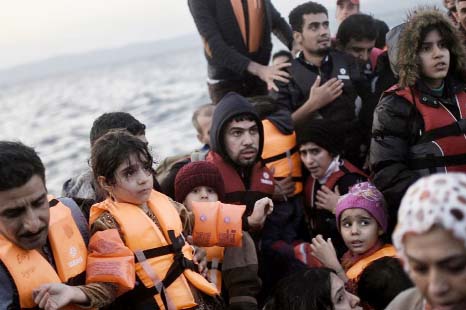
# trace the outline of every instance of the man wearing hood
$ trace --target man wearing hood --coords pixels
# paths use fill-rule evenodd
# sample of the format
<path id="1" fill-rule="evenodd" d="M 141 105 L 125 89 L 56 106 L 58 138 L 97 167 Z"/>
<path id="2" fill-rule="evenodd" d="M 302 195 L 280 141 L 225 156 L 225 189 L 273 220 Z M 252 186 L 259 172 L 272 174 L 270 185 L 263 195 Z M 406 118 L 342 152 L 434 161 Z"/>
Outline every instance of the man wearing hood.
<path id="1" fill-rule="evenodd" d="M 272 174 L 263 164 L 260 157 L 263 147 L 264 135 L 263 126 L 259 117 L 252 105 L 244 97 L 232 92 L 224 96 L 216 108 L 213 116 L 210 134 L 211 150 L 208 154 L 206 159 L 214 163 L 219 169 L 225 184 L 225 203 L 245 204 L 247 208 L 243 219 L 243 230 L 248 230 L 249 225 L 247 217 L 253 213 L 255 202 L 263 197 L 270 196 L 274 193 L 274 183 Z"/>
<path id="2" fill-rule="evenodd" d="M 465 81 L 466 55 L 459 39 L 458 32 L 444 14 L 435 9 L 421 8 L 411 15 L 400 38 L 398 55 L 399 83 L 385 92 L 374 113 L 370 154 L 370 164 L 374 173 L 373 180 L 375 184 L 383 193 L 389 205 L 391 214 L 395 220 L 399 203 L 407 188 L 422 176 L 437 173 L 446 173 L 455 171 L 466 172 L 466 119 L 466 104 Z"/>

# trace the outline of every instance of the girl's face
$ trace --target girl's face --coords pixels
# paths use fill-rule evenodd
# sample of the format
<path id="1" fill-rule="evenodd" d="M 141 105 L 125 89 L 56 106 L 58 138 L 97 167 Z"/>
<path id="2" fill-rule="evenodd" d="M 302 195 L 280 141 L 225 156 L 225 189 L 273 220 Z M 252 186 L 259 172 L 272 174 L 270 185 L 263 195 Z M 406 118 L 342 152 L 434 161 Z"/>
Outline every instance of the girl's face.
<path id="1" fill-rule="evenodd" d="M 340 219 L 340 229 L 343 240 L 350 251 L 354 254 L 363 254 L 373 247 L 377 242 L 379 238 L 383 233 L 375 219 L 365 210 L 358 208 L 348 209 L 343 212 Z"/>
<path id="2" fill-rule="evenodd" d="M 110 185 L 107 183 L 104 187 L 117 202 L 129 203 L 137 205 L 142 205 L 148 201 L 153 187 L 153 179 L 151 166 L 148 166 L 141 161 L 138 155 L 132 154 L 128 160 L 119 165 L 115 172 L 115 184 Z"/>
<path id="3" fill-rule="evenodd" d="M 330 278 L 331 276 L 331 297 L 335 310 L 360 310 L 362 309 L 359 305 L 360 300 L 357 296 L 352 294 L 345 290 L 345 287 L 343 282 L 338 276 L 331 272 Z"/>
<path id="4" fill-rule="evenodd" d="M 435 227 L 427 232 L 420 234 L 407 234 L 404 239 L 405 252 L 410 272 L 409 274 L 414 283 L 431 305 L 433 309 L 446 309 L 453 310 L 466 309 L 466 248 L 463 241 L 453 236 L 451 232 L 441 228 Z"/>
<path id="5" fill-rule="evenodd" d="M 206 186 L 200 186 L 193 188 L 189 194 L 186 197 L 183 203 L 185 205 L 188 210 L 192 211 L 192 203 L 195 202 L 213 202 L 218 201 L 218 196 L 214 189 L 210 187 Z"/>

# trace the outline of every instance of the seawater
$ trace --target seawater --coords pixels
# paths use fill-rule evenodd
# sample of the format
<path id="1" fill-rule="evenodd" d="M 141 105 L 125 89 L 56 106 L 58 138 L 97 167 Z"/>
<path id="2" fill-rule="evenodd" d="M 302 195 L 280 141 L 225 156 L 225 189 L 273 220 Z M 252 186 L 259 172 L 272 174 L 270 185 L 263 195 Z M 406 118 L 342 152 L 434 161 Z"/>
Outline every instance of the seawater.
<path id="1" fill-rule="evenodd" d="M 122 64 L 80 71 L 4 88 L 0 89 L 0 140 L 19 140 L 36 148 L 46 167 L 47 186 L 51 194 L 58 195 L 65 180 L 79 173 L 88 167 L 90 152 L 89 133 L 94 119 L 103 113 L 114 111 L 124 111 L 130 113 L 147 126 L 146 135 L 156 160 L 172 155 L 190 151 L 199 146 L 194 129 L 191 124 L 192 111 L 198 106 L 209 101 L 206 85 L 206 69 L 205 60 L 200 46 L 175 52 L 168 55 L 158 56 Z"/>

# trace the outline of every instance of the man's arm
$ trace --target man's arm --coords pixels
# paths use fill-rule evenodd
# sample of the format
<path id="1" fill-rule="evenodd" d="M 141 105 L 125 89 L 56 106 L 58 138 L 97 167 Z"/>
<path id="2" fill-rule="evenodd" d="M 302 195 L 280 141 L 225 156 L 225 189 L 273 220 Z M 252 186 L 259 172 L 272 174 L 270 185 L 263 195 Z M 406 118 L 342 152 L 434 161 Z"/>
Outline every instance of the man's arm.
<path id="1" fill-rule="evenodd" d="M 14 309 L 19 308 L 19 298 L 17 294 L 16 289 L 12 281 L 11 277 L 10 277 L 6 268 L 2 262 L 0 262 L 0 309 Z M 16 303 L 16 308 L 15 306 Z"/>
<path id="2" fill-rule="evenodd" d="M 249 58 L 248 58 L 237 51 L 232 47 L 226 44 L 218 28 L 217 22 L 210 9 L 208 4 L 212 1 L 206 0 L 188 0 L 188 5 L 199 33 L 206 42 L 211 53 L 210 57 L 214 64 L 227 68 L 242 75 L 247 69 L 250 62 Z"/>
<path id="3" fill-rule="evenodd" d="M 217 22 L 215 18 L 212 14 L 209 5 L 210 1 L 204 0 L 188 0 L 189 7 L 198 31 L 207 44 L 208 54 L 214 64 L 220 66 L 227 68 L 239 74 L 243 74 L 246 71 L 258 77 L 265 82 L 266 82 L 269 90 L 278 90 L 273 80 L 277 80 L 287 83 L 289 77 L 288 73 L 282 69 L 290 65 L 285 63 L 272 66 L 268 66 L 260 64 L 251 60 L 247 57 L 238 52 L 235 48 L 227 44 L 224 40 L 217 26 Z"/>
<path id="4" fill-rule="evenodd" d="M 375 111 L 372 132 L 372 137 L 370 151 L 370 160 L 371 170 L 374 172 L 373 181 L 377 188 L 382 192 L 390 207 L 398 209 L 401 199 L 409 186 L 421 177 L 420 174 L 409 169 L 407 163 L 409 147 L 410 123 L 411 105 L 403 99 L 393 94 L 382 98 Z"/>
<path id="5" fill-rule="evenodd" d="M 271 1 L 268 1 L 271 17 L 272 26 L 271 24 L 273 34 L 291 51 L 293 47 L 293 36 L 292 31 L 290 25 L 286 21 L 280 14 L 273 5 Z"/>

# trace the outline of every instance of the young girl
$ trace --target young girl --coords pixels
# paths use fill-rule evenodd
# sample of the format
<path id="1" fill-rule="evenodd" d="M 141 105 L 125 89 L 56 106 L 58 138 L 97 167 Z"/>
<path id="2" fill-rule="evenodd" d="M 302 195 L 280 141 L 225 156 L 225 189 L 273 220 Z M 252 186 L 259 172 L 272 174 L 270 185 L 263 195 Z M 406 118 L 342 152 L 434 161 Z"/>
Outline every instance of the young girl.
<path id="1" fill-rule="evenodd" d="M 357 293 L 357 283 L 360 275 L 367 265 L 371 262 L 379 258 L 386 256 L 395 256 L 395 251 L 392 245 L 384 244 L 381 236 L 387 231 L 387 215 L 383 203 L 383 196 L 370 182 L 363 182 L 352 187 L 349 192 L 338 201 L 336 209 L 336 218 L 339 230 L 348 250 L 343 256 L 340 263 L 337 258 L 331 239 L 325 240 L 320 235 L 312 240 L 312 245 L 313 255 L 317 257 L 325 266 L 334 270 L 347 284 L 347 288 L 353 293 Z"/>
<path id="2" fill-rule="evenodd" d="M 243 231 L 242 246 L 222 248 L 217 246 L 206 248 L 209 265 L 208 278 L 220 288 L 222 280 L 225 285 L 225 290 L 228 294 L 229 298 L 230 309 L 246 310 L 251 309 L 257 309 L 257 302 L 256 297 L 261 287 L 258 275 L 258 265 L 257 256 L 253 240 L 248 233 Z M 177 201 L 182 203 L 191 213 L 195 202 L 214 202 L 223 200 L 225 191 L 222 177 L 219 170 L 213 163 L 205 161 L 197 161 L 185 165 L 177 174 L 175 180 L 175 196 Z M 248 217 L 248 222 L 251 227 L 257 227 L 263 225 L 266 217 L 274 209 L 270 198 L 262 198 L 256 202 L 253 213 Z M 222 278 L 217 273 L 221 271 Z M 214 269 L 217 264 L 217 270 Z"/>
<path id="3" fill-rule="evenodd" d="M 197 272 L 197 261 L 192 252 L 192 247 L 187 244 L 182 234 L 182 225 L 173 201 L 166 196 L 152 189 L 153 183 L 152 157 L 145 143 L 124 131 L 118 130 L 108 133 L 97 140 L 92 148 L 91 165 L 97 182 L 107 194 L 107 199 L 93 206 L 90 213 L 91 237 L 87 274 L 87 282 L 103 282 L 114 287 L 113 296 L 109 296 L 110 301 L 120 294 L 124 293 L 114 302 L 119 309 L 214 309 L 215 301 L 207 295 L 216 296 L 217 290 Z M 133 283 L 136 275 L 135 287 L 131 290 Z"/>

